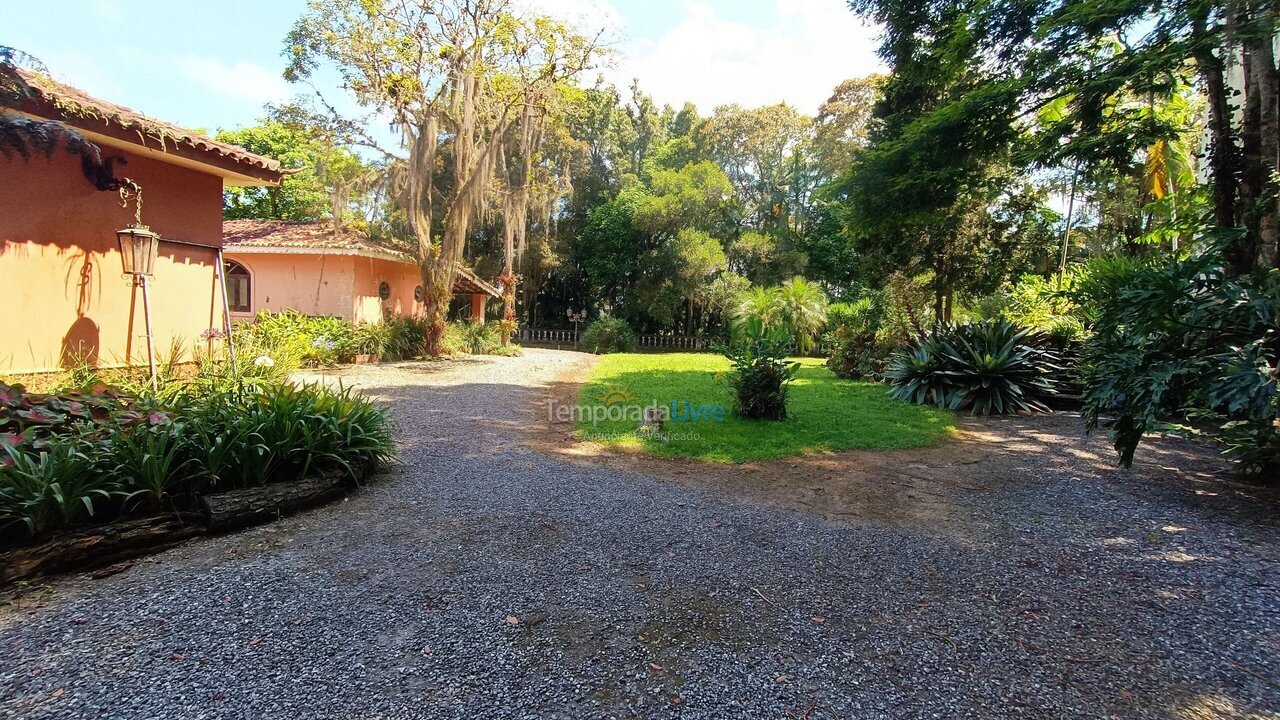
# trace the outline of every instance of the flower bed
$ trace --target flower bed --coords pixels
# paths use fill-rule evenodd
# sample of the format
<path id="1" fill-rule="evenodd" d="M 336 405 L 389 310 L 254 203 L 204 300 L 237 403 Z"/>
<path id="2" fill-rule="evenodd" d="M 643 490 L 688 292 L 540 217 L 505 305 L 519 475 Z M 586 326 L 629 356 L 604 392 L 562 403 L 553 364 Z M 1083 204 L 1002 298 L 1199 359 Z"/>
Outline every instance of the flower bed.
<path id="1" fill-rule="evenodd" d="M 104 386 L 56 395 L 35 394 L 0 383 L 0 550 L 37 543 L 50 537 L 129 518 L 171 515 L 210 516 L 205 497 L 324 477 L 336 484 L 356 484 L 373 466 L 394 456 L 394 445 L 386 412 L 349 391 L 334 391 L 321 386 L 245 385 L 201 395 L 186 391 L 170 392 L 165 401 L 128 395 Z"/>

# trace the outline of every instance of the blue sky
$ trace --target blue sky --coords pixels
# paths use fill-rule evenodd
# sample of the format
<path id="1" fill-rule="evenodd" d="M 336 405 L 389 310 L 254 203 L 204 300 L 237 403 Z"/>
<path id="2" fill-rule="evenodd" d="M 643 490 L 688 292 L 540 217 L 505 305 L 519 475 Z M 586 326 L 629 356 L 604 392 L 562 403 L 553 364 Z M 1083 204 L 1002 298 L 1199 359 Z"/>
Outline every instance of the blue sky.
<path id="1" fill-rule="evenodd" d="M 280 77 L 282 39 L 305 5 L 305 0 L 58 0 L 44 3 L 21 3 L 6 9 L 0 44 L 15 46 L 41 59 L 57 79 L 77 86 L 97 96 L 190 128 L 232 128 L 254 123 L 266 102 L 280 101 L 307 89 L 291 86 Z M 695 102 L 705 114 L 715 105 L 732 102 L 753 106 L 784 101 L 812 113 L 838 81 L 881 69 L 874 55 L 875 31 L 860 21 L 838 0 L 516 0 L 591 27 L 605 27 L 616 51 L 601 72 L 619 85 L 629 85 L 632 76 L 661 103 Z M 321 89 L 337 99 L 341 93 L 321 80 Z M 10 29 L 25 28 L 17 37 Z"/>

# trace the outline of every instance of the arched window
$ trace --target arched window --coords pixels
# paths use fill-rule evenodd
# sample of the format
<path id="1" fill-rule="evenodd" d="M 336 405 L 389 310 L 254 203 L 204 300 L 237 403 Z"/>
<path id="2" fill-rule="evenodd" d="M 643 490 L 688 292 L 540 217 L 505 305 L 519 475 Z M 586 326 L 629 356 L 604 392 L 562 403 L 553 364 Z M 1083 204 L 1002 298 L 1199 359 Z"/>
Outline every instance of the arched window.
<path id="1" fill-rule="evenodd" d="M 227 260 L 224 265 L 228 307 L 231 312 L 241 312 L 245 313 L 252 312 L 251 299 L 251 279 L 249 271 L 238 262 Z"/>
<path id="2" fill-rule="evenodd" d="M 378 292 L 379 298 L 384 301 L 390 300 L 391 295 L 391 289 L 389 283 L 383 280 L 379 285 Z"/>

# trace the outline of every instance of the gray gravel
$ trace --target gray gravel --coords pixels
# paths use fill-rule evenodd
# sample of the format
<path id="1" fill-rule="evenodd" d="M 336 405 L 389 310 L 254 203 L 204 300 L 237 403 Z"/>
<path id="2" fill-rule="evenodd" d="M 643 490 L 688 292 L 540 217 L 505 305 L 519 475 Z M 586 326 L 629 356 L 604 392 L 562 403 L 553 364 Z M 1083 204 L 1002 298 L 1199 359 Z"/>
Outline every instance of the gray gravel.
<path id="1" fill-rule="evenodd" d="M 573 353 L 528 350 L 524 357 L 441 367 L 406 365 L 354 369 L 345 378 L 391 403 L 405 438 L 404 463 L 347 500 L 246 532 L 192 542 L 103 579 L 60 578 L 0 616 L 0 718 L 176 718 L 663 717 L 722 718 L 1275 717 L 1280 710 L 1280 533 L 1266 513 L 1236 512 L 1145 489 L 1112 473 L 1041 467 L 1032 454 L 1009 490 L 964 501 L 965 532 L 869 523 L 836 524 L 808 514 L 752 505 L 633 473 L 566 463 L 521 446 L 522 428 L 537 421 L 530 388 L 583 361 Z"/>

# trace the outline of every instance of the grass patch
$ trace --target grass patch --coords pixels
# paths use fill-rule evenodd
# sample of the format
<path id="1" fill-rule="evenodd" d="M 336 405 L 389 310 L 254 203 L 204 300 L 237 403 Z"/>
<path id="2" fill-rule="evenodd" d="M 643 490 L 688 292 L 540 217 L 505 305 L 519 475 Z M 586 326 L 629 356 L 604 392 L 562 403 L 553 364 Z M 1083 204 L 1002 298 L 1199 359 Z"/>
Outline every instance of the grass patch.
<path id="1" fill-rule="evenodd" d="M 882 385 L 841 380 L 828 370 L 820 359 L 804 358 L 790 393 L 787 420 L 779 422 L 743 420 L 734 414 L 732 396 L 725 374 L 731 369 L 727 360 L 716 354 L 614 354 L 604 356 L 579 392 L 580 405 L 665 405 L 724 406 L 724 422 L 701 420 L 685 422 L 669 421 L 663 430 L 671 437 L 668 442 L 636 435 L 638 422 L 631 418 L 593 421 L 580 417 L 575 425 L 578 437 L 621 448 L 638 448 L 659 456 L 692 458 L 720 463 L 738 463 L 783 458 L 807 452 L 921 447 L 931 445 L 949 434 L 954 424 L 954 413 L 932 407 L 913 405 L 890 398 Z"/>

